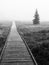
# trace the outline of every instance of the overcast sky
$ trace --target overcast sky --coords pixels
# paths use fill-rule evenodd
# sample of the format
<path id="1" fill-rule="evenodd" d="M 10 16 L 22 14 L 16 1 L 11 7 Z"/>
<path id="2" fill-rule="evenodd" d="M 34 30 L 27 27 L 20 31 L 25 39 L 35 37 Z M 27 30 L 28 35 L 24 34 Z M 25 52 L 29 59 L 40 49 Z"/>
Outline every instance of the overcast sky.
<path id="1" fill-rule="evenodd" d="M 40 21 L 49 21 L 49 0 L 0 0 L 0 20 L 14 20 L 27 21 L 32 21 L 33 17 L 35 13 L 36 7 L 38 10 L 38 12 L 40 17 Z"/>

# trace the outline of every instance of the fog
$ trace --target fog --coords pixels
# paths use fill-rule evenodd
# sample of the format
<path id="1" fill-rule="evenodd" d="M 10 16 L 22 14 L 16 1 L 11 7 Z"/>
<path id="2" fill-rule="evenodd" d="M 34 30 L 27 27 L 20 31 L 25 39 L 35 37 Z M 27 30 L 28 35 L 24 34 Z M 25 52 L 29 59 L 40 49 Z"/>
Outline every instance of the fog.
<path id="1" fill-rule="evenodd" d="M 38 12 L 40 17 L 40 21 L 49 21 L 49 0 L 0 0 L 0 21 L 3 20 L 8 20 L 15 21 L 13 20 L 22 21 L 32 21 L 33 17 L 35 13 L 36 7 L 38 10 Z"/>

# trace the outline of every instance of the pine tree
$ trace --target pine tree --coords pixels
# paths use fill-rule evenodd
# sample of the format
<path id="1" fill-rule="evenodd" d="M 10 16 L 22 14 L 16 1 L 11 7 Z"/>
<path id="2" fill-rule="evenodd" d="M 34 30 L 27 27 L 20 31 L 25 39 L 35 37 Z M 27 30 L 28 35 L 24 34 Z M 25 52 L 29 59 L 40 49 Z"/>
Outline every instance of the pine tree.
<path id="1" fill-rule="evenodd" d="M 37 10 L 36 8 L 35 16 L 33 17 L 35 17 L 33 21 L 33 24 L 39 24 L 40 23 L 39 19 L 39 15 Z"/>

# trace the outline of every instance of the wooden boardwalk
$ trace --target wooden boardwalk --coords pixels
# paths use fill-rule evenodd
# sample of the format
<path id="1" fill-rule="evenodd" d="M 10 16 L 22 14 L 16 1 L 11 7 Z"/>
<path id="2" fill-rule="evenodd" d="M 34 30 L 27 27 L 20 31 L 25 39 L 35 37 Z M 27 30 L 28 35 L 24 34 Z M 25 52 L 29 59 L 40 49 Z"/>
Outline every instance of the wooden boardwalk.
<path id="1" fill-rule="evenodd" d="M 9 37 L 7 41 L 7 45 L 3 55 L 3 57 L 0 65 L 34 65 L 34 64 L 29 54 L 27 49 L 20 36 L 17 31 L 15 24 L 16 23 L 13 23 L 10 34 L 9 33 Z"/>

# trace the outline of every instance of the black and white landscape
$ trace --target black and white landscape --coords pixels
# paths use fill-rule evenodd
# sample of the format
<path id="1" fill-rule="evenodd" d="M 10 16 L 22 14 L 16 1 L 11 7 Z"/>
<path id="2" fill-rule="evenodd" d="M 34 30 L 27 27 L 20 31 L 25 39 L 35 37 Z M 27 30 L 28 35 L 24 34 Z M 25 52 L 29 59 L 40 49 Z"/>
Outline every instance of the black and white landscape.
<path id="1" fill-rule="evenodd" d="M 0 0 L 0 65 L 49 65 L 49 0 Z"/>

